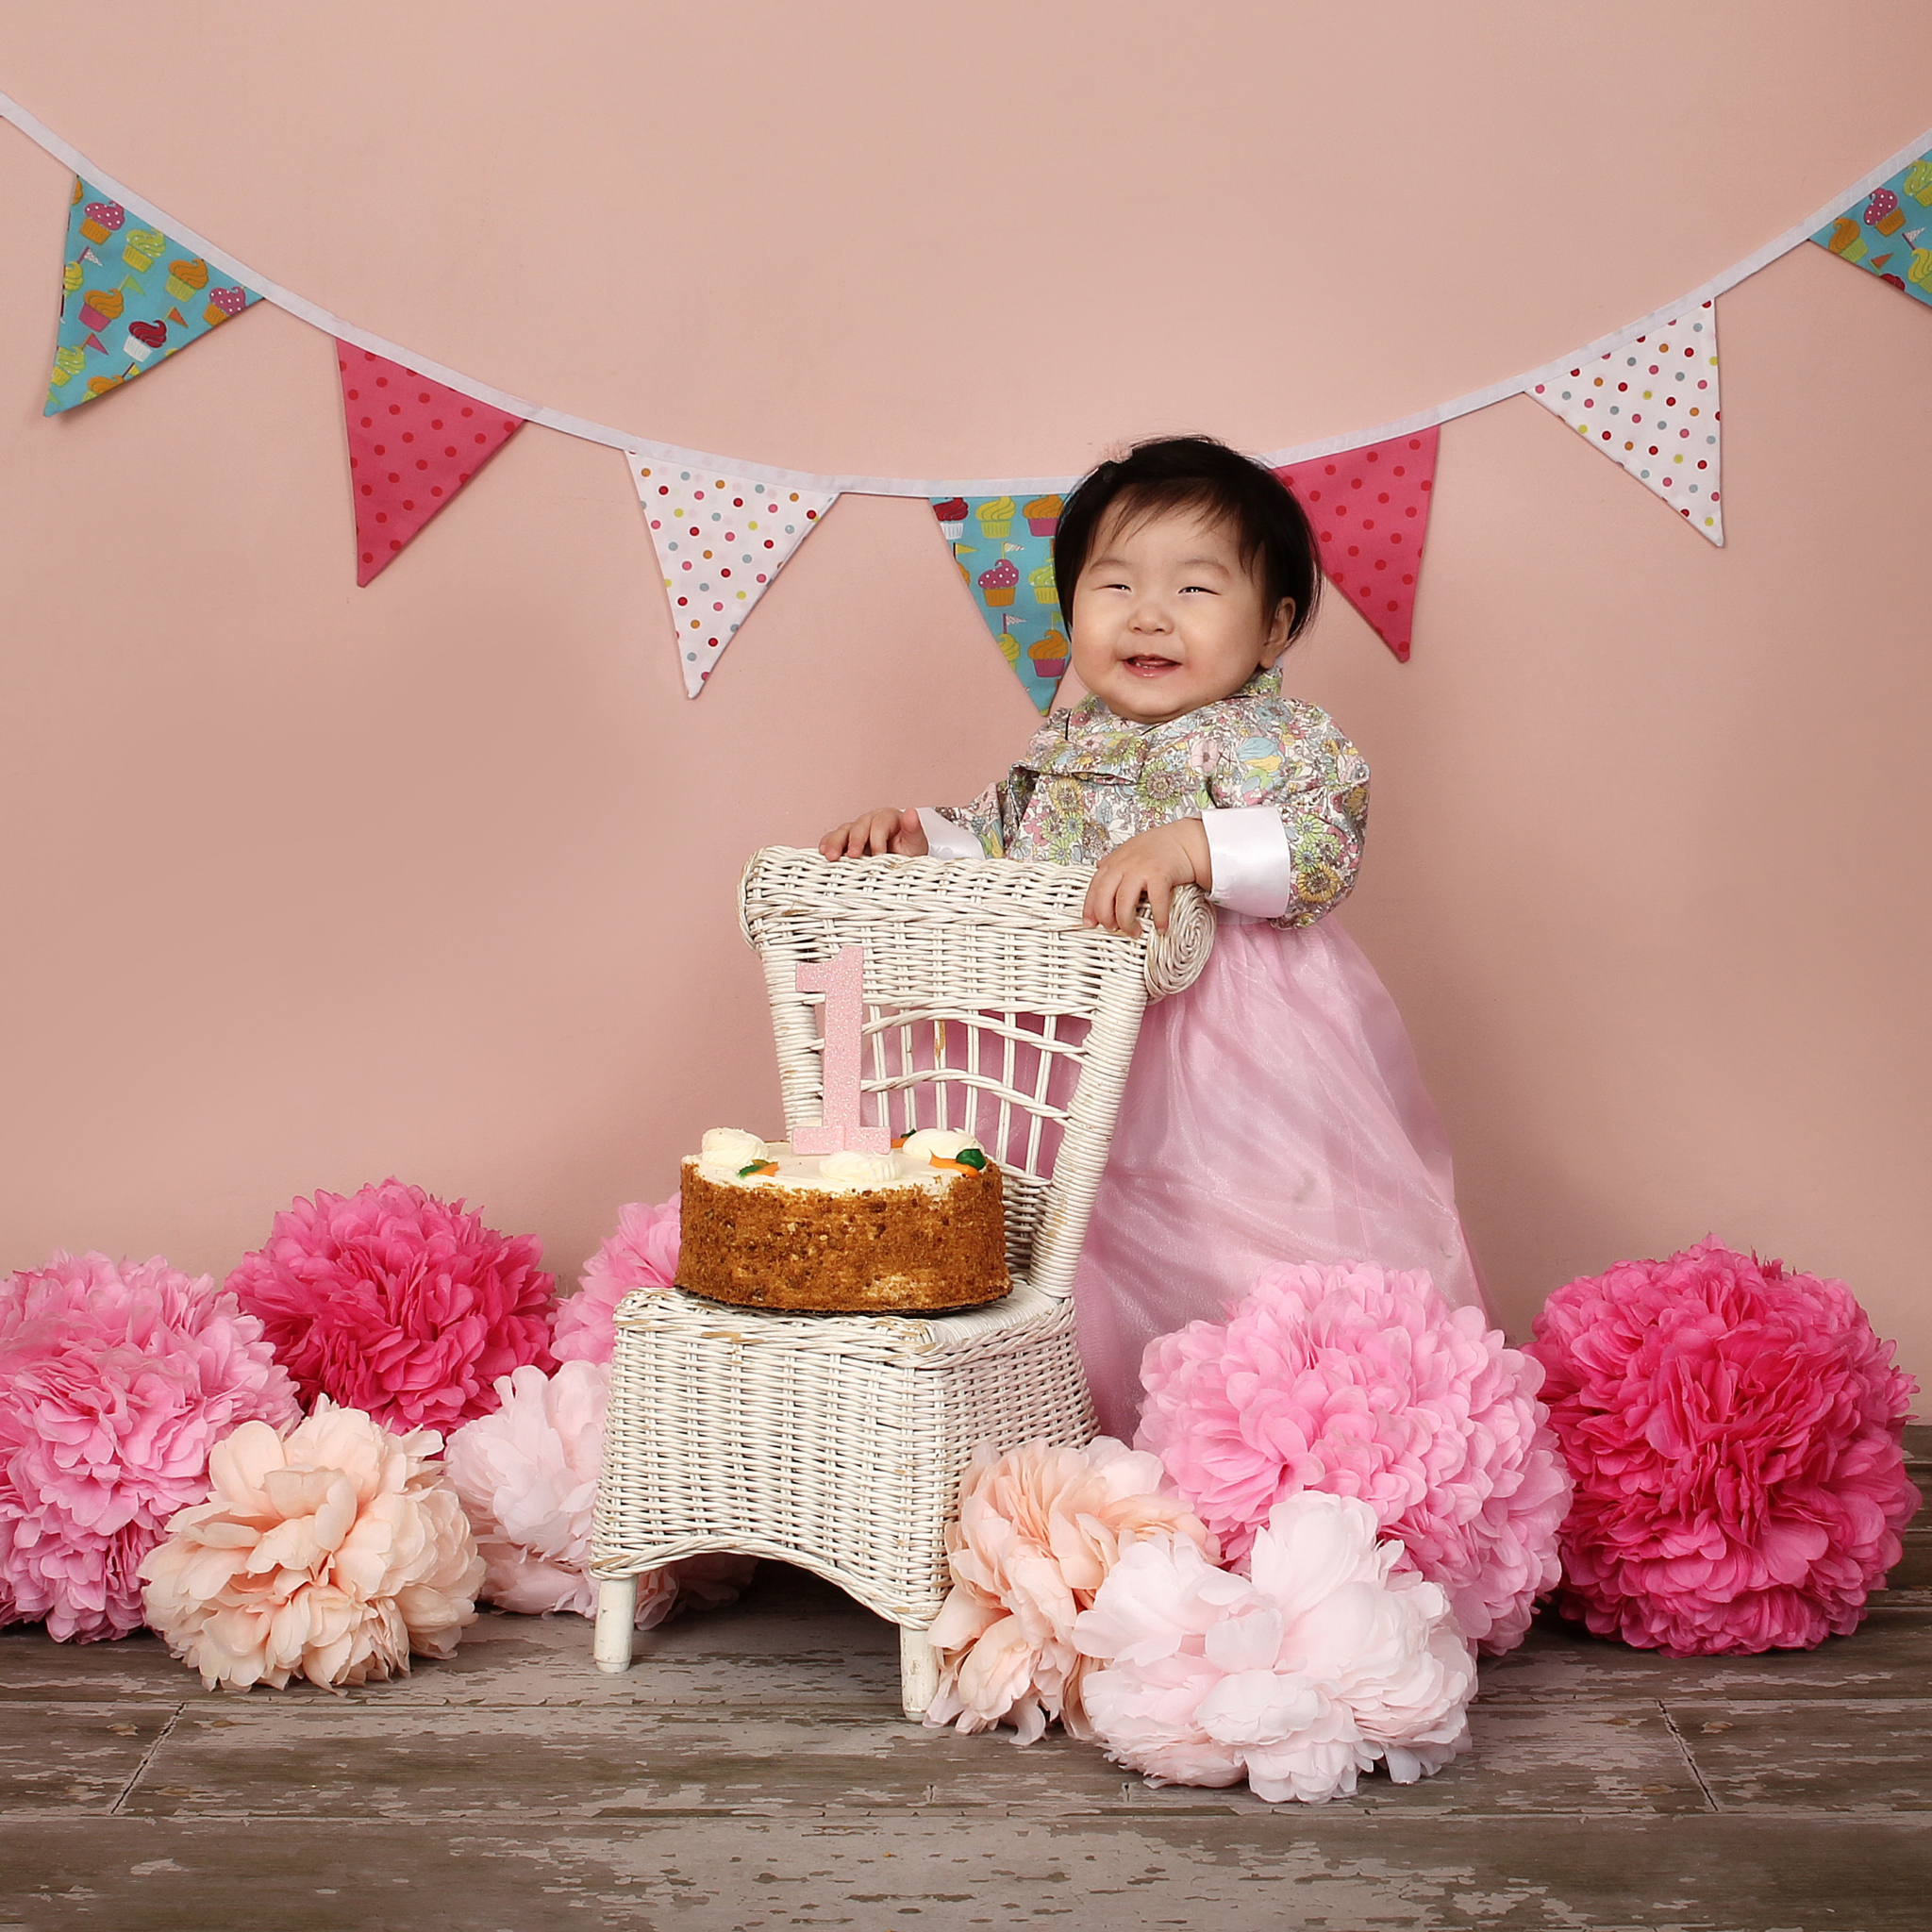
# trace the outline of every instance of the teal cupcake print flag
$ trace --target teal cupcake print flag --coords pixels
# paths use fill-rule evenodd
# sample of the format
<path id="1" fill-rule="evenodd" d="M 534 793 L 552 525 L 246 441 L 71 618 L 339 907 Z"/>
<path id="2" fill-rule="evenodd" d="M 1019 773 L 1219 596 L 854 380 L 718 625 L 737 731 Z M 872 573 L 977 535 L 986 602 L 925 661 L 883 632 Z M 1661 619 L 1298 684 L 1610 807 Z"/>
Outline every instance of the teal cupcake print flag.
<path id="1" fill-rule="evenodd" d="M 1808 239 L 1834 255 L 1877 277 L 1895 290 L 1932 305 L 1932 153 L 1897 171 L 1888 182 L 1857 197 Z"/>
<path id="2" fill-rule="evenodd" d="M 70 208 L 58 344 L 43 414 L 51 416 L 93 399 L 144 373 L 260 299 L 257 293 L 212 271 L 208 262 L 76 176 Z"/>
<path id="3" fill-rule="evenodd" d="M 1038 710 L 1047 712 L 1067 667 L 1069 647 L 1060 614 L 1052 546 L 1063 501 L 1058 493 L 1049 493 L 1019 503 L 1010 495 L 931 498 L 939 528 L 982 619 Z"/>

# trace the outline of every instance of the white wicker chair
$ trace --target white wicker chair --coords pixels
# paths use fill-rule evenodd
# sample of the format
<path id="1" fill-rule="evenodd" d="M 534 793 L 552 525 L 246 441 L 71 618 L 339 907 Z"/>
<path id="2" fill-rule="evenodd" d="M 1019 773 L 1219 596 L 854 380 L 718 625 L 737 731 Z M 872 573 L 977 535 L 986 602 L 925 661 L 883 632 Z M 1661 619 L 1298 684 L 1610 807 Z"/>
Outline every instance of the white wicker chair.
<path id="1" fill-rule="evenodd" d="M 1213 911 L 1191 887 L 1178 892 L 1167 934 L 1131 940 L 1081 925 L 1090 869 L 997 861 L 896 858 L 824 860 L 814 852 L 772 847 L 756 855 L 741 881 L 741 924 L 762 957 L 776 1041 L 787 1129 L 820 1117 L 820 1043 L 811 997 L 795 991 L 795 970 L 856 942 L 864 948 L 866 1093 L 895 1133 L 941 1124 L 973 1131 L 1003 1167 L 1012 1295 L 984 1309 L 931 1317 L 785 1315 L 718 1306 L 672 1290 L 632 1292 L 620 1306 L 591 1566 L 600 1580 L 594 1654 L 600 1669 L 622 1672 L 630 1662 L 637 1573 L 700 1552 L 735 1552 L 786 1560 L 821 1574 L 901 1628 L 905 1710 L 922 1713 L 937 1686 L 938 1657 L 925 1635 L 946 1594 L 943 1538 L 963 1465 L 978 1441 L 1090 1441 L 1095 1423 L 1074 1341 L 1070 1291 L 1146 1000 L 1191 985 L 1213 944 Z"/>

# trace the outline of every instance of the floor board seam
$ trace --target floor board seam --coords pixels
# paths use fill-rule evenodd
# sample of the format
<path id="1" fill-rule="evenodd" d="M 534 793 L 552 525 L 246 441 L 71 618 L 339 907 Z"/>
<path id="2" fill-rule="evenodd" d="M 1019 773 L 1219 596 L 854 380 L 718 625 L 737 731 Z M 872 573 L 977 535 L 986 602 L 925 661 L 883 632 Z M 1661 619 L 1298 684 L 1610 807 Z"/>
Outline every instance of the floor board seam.
<path id="1" fill-rule="evenodd" d="M 1724 1809 L 1719 1803 L 1680 1730 L 1673 1714 L 1662 1701 L 1658 1699 L 1657 1706 L 1667 1730 L 1676 1742 L 1685 1763 L 1704 1795 L 1708 1809 L 1713 1813 L 1722 1813 Z"/>
<path id="2" fill-rule="evenodd" d="M 178 1703 L 109 1807 L 108 1815 L 111 1817 L 125 1816 L 124 1806 L 185 1711 L 186 1706 Z"/>

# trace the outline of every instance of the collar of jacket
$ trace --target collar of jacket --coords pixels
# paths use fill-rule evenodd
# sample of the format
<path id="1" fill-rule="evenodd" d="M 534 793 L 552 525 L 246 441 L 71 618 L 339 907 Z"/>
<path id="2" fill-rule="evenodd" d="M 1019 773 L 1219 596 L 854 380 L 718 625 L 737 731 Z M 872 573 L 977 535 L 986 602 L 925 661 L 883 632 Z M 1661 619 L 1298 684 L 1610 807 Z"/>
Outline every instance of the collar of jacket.
<path id="1" fill-rule="evenodd" d="M 1133 782 L 1153 757 L 1201 733 L 1241 724 L 1243 710 L 1256 700 L 1279 697 L 1282 677 L 1278 669 L 1258 669 L 1247 682 L 1228 697 L 1158 724 L 1139 723 L 1113 715 L 1097 698 L 1090 696 L 1070 709 L 1054 711 L 1028 746 L 1019 767 L 1036 774 Z"/>

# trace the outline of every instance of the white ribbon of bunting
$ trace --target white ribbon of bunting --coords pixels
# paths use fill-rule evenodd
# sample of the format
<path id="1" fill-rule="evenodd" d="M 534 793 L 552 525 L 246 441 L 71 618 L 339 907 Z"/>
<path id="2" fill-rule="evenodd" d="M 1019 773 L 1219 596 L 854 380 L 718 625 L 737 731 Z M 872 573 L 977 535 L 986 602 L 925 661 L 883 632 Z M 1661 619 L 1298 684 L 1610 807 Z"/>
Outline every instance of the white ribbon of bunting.
<path id="1" fill-rule="evenodd" d="M 474 378 L 358 325 L 256 271 L 107 174 L 10 96 L 0 92 L 0 116 L 77 175 L 272 304 L 345 341 L 374 352 L 500 410 L 575 437 L 695 470 L 718 470 L 741 477 L 803 491 L 907 497 L 1041 493 L 1070 489 L 1075 477 L 913 478 L 817 473 L 773 466 L 669 443 L 541 405 Z M 1926 129 L 1794 225 L 1696 288 L 1559 358 L 1566 362 L 1598 356 L 1707 300 L 1712 300 L 1798 246 L 1852 202 L 1932 148 L 1932 129 Z M 1362 447 L 1461 417 L 1524 391 L 1553 364 L 1546 360 L 1534 369 L 1392 422 L 1260 454 L 1260 460 L 1276 467 Z"/>

